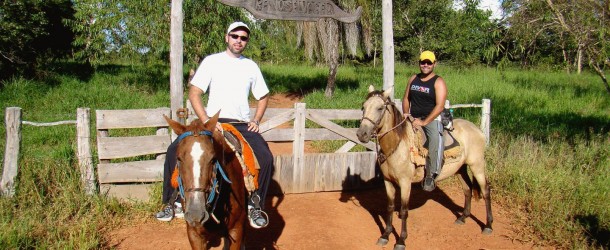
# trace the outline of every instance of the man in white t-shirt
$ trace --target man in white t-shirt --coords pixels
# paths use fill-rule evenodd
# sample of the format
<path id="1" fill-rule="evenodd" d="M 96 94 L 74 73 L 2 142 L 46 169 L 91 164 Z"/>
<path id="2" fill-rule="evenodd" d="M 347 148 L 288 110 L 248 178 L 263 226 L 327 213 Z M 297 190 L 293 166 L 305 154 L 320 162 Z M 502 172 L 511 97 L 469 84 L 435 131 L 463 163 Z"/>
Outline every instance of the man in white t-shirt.
<path id="1" fill-rule="evenodd" d="M 267 143 L 259 133 L 259 123 L 262 118 L 267 107 L 269 90 L 258 65 L 250 59 L 242 55 L 249 41 L 250 35 L 250 28 L 244 22 L 234 22 L 229 27 L 225 36 L 227 47 L 225 51 L 207 56 L 201 63 L 191 81 L 188 95 L 194 110 L 200 120 L 205 121 L 209 120 L 209 114 L 215 114 L 220 110 L 219 123 L 230 123 L 239 130 L 254 152 L 260 167 L 258 182 L 259 187 L 248 200 L 248 217 L 252 228 L 261 228 L 268 225 L 268 218 L 262 210 L 267 192 L 274 168 L 273 163 L 273 156 Z M 169 204 L 164 211 L 157 213 L 157 219 L 165 221 L 171 220 L 173 212 L 168 207 L 172 207 L 170 196 L 173 191 L 167 180 L 168 186 L 164 184 L 163 199 L 164 204 Z M 255 113 L 252 120 L 248 100 L 250 92 L 257 101 Z M 166 168 L 165 175 L 172 174 L 172 162 L 166 162 Z M 202 96 L 207 93 L 208 101 L 205 107 L 203 103 Z M 166 155 L 170 156 L 170 148 Z"/>

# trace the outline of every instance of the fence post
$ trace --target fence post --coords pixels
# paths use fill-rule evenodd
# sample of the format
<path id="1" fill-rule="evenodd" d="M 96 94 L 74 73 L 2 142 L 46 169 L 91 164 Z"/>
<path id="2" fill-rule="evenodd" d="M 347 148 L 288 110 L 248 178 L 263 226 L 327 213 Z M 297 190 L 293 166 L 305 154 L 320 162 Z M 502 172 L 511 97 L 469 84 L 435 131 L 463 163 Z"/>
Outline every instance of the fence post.
<path id="1" fill-rule="evenodd" d="M 95 185 L 95 177 L 93 168 L 91 152 L 90 145 L 90 108 L 77 108 L 77 121 L 76 125 L 77 135 L 77 156 L 79 164 L 82 184 L 85 190 L 86 194 L 90 195 L 94 194 L 96 190 Z"/>
<path id="2" fill-rule="evenodd" d="M 489 99 L 483 99 L 482 115 L 481 120 L 481 129 L 484 133 L 486 138 L 486 145 L 488 145 L 490 140 L 490 120 L 491 104 L 491 100 Z"/>
<path id="3" fill-rule="evenodd" d="M 21 108 L 17 107 L 8 107 L 5 112 L 6 138 L 6 144 L 3 165 L 4 163 L 2 178 L 0 182 L 0 190 L 1 194 L 10 197 L 14 196 L 15 190 L 15 181 L 18 171 L 18 164 L 21 136 Z"/>
<path id="4" fill-rule="evenodd" d="M 306 103 L 295 103 L 295 109 L 294 130 L 293 153 L 293 192 L 303 192 L 305 187 L 305 183 L 301 179 L 301 174 L 303 173 L 304 163 L 304 145 L 305 133 L 306 111 Z"/>

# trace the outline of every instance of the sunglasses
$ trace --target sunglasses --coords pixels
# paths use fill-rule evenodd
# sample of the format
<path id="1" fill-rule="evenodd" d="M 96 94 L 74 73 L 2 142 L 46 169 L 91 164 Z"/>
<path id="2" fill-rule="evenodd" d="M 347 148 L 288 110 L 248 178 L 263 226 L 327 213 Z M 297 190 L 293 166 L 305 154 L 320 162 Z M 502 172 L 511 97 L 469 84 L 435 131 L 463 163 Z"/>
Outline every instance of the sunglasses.
<path id="1" fill-rule="evenodd" d="M 232 39 L 237 40 L 238 38 L 242 39 L 240 40 L 246 42 L 249 40 L 249 37 L 245 36 L 240 36 L 236 34 L 229 34 L 229 35 Z"/>
<path id="2" fill-rule="evenodd" d="M 422 65 L 430 65 L 430 66 L 434 64 L 433 62 L 429 61 L 419 61 L 419 64 Z"/>

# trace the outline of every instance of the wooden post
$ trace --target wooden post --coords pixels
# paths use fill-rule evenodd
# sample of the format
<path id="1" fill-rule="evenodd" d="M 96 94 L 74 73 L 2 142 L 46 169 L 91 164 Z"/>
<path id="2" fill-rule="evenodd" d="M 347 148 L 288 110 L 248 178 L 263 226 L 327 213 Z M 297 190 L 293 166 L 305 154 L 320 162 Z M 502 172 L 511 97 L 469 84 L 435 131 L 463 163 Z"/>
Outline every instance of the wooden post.
<path id="1" fill-rule="evenodd" d="M 384 90 L 388 89 L 394 85 L 394 56 L 393 33 L 393 27 L 392 23 L 393 19 L 392 12 L 392 0 L 382 0 L 382 32 L 383 54 L 383 88 Z M 390 99 L 394 99 L 394 89 L 390 96 Z"/>
<path id="2" fill-rule="evenodd" d="M 294 132 L 293 151 L 293 188 L 292 193 L 298 193 L 303 192 L 305 188 L 305 184 L 303 180 L 301 175 L 303 171 L 304 165 L 304 146 L 305 132 L 306 110 L 306 103 L 296 103 L 295 106 Z"/>
<path id="3" fill-rule="evenodd" d="M 171 118 L 176 121 L 183 123 L 185 122 L 178 118 L 176 112 L 183 107 L 183 96 L 184 92 L 183 87 L 183 26 L 182 28 L 183 20 L 183 0 L 171 0 L 171 19 L 170 42 L 170 78 Z M 173 131 L 171 137 L 173 141 L 177 137 Z"/>
<path id="4" fill-rule="evenodd" d="M 96 191 L 95 177 L 93 168 L 91 152 L 90 145 L 90 108 L 77 108 L 77 121 L 76 125 L 77 139 L 77 156 L 80 169 L 81 179 L 82 184 L 85 191 L 87 195 L 93 195 Z"/>
<path id="5" fill-rule="evenodd" d="M 486 138 L 486 145 L 490 144 L 489 143 L 490 137 L 490 123 L 491 117 L 490 119 L 491 105 L 491 100 L 489 99 L 483 99 L 482 115 L 481 120 L 481 129 L 484 133 Z"/>
<path id="6" fill-rule="evenodd" d="M 0 182 L 0 191 L 2 195 L 12 197 L 15 192 L 15 182 L 18 171 L 18 164 L 21 136 L 21 108 L 17 107 L 7 107 L 5 114 L 6 138 L 6 144 L 3 165 L 3 171 L 2 178 Z"/>

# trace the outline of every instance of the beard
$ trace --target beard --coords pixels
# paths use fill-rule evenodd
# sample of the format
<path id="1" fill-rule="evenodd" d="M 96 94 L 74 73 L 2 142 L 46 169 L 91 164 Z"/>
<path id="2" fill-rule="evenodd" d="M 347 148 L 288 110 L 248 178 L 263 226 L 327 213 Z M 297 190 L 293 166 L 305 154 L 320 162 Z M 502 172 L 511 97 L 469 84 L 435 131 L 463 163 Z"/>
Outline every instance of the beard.
<path id="1" fill-rule="evenodd" d="M 245 45 L 241 46 L 233 44 L 228 44 L 227 46 L 231 53 L 236 54 L 242 54 L 246 47 Z"/>

